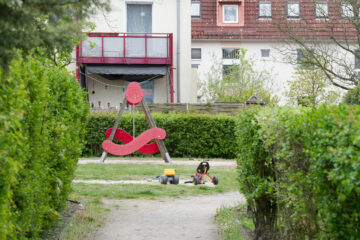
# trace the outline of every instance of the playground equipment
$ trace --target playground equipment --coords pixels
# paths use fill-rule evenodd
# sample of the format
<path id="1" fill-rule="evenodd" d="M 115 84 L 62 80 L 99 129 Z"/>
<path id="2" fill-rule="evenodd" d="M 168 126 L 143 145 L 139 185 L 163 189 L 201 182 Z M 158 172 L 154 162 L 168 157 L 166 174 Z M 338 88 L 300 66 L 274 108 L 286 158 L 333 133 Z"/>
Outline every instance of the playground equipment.
<path id="1" fill-rule="evenodd" d="M 102 145 L 104 151 L 101 156 L 100 163 L 104 162 L 108 153 L 119 156 L 123 156 L 128 155 L 137 151 L 144 154 L 153 154 L 160 151 L 162 157 L 164 161 L 171 164 L 171 159 L 163 141 L 167 133 L 162 128 L 157 128 L 150 111 L 144 99 L 142 90 L 140 86 L 136 81 L 129 84 L 125 93 L 125 97 L 121 106 L 120 110 L 113 127 L 106 130 L 105 134 L 108 139 L 103 142 Z M 147 121 L 151 128 L 142 133 L 137 137 L 133 137 L 125 131 L 117 128 L 125 108 L 126 104 L 134 106 L 140 104 L 145 114 Z M 125 144 L 121 145 L 112 142 L 114 138 L 123 142 Z M 133 115 L 133 130 L 135 127 L 135 121 Z M 148 144 L 152 139 L 156 139 L 154 143 Z"/>
<path id="2" fill-rule="evenodd" d="M 136 81 L 129 84 L 125 93 L 125 97 L 121 106 L 120 110 L 113 127 L 106 130 L 105 135 L 108 139 L 102 142 L 102 146 L 104 151 L 100 159 L 100 163 L 104 162 L 108 153 L 119 156 L 123 156 L 138 152 L 144 154 L 153 154 L 160 151 L 163 160 L 171 165 L 172 161 L 163 141 L 166 135 L 165 129 L 157 128 L 150 111 L 144 99 L 142 90 L 140 86 Z M 151 128 L 145 131 L 136 137 L 129 134 L 124 130 L 117 128 L 125 108 L 126 104 L 134 106 L 140 104 L 145 114 L 147 120 Z M 163 174 L 159 179 L 161 184 L 179 184 L 179 177 L 175 175 L 175 169 L 165 169 Z M 125 144 L 121 145 L 111 142 L 114 138 L 119 140 Z M 133 134 L 135 131 L 135 119 L 133 114 Z M 147 143 L 155 138 L 155 142 L 149 144 Z"/>
<path id="3" fill-rule="evenodd" d="M 205 175 L 209 177 L 214 185 L 217 185 L 218 183 L 218 179 L 216 176 L 212 177 L 208 174 L 208 173 L 210 169 L 210 164 L 207 162 L 209 161 L 202 161 L 197 168 L 195 176 L 191 176 L 193 180 L 185 182 L 186 183 L 194 183 L 194 185 L 200 184 L 204 184 L 206 182 L 203 180 L 203 176 Z"/>
<path id="4" fill-rule="evenodd" d="M 178 184 L 179 182 L 179 177 L 175 175 L 175 169 L 164 169 L 164 174 L 159 177 L 159 180 L 161 184 L 167 184 L 169 182 L 171 184 Z"/>

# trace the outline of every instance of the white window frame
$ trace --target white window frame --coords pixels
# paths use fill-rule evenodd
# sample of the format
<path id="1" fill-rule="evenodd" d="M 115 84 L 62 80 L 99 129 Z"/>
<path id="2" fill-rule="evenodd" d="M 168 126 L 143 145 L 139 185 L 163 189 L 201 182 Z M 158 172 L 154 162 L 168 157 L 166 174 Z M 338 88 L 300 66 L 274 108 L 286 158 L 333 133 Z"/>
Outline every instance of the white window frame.
<path id="1" fill-rule="evenodd" d="M 234 4 L 232 5 L 223 5 L 222 8 L 222 17 L 223 23 L 238 23 L 239 21 L 238 5 L 234 5 Z M 236 9 L 236 21 L 225 21 L 225 8 L 227 7 L 235 7 Z"/>
<path id="2" fill-rule="evenodd" d="M 259 4 L 259 19 L 272 19 L 272 3 L 267 1 L 260 1 Z M 261 6 L 263 5 L 270 5 L 270 14 L 269 16 L 261 15 L 260 16 L 261 10 Z"/>
<path id="3" fill-rule="evenodd" d="M 341 5 L 341 15 L 343 19 L 350 19 L 354 18 L 354 14 L 352 5 L 350 3 L 342 2 Z"/>
<path id="4" fill-rule="evenodd" d="M 199 1 L 194 1 L 192 2 L 191 3 L 191 18 L 196 18 L 194 19 L 201 18 L 201 2 Z M 198 15 L 193 15 L 193 5 L 198 5 Z"/>
<path id="5" fill-rule="evenodd" d="M 301 15 L 300 2 L 296 1 L 298 2 L 287 2 L 287 19 L 299 19 Z M 294 16 L 289 15 L 289 6 L 290 4 L 294 4 L 298 5 L 298 15 Z"/>
<path id="6" fill-rule="evenodd" d="M 328 2 L 315 2 L 315 13 L 316 19 L 328 19 L 329 17 L 329 13 Z M 317 8 L 322 5 L 326 6 L 326 16 L 325 14 L 324 16 L 322 12 L 321 15 L 318 15 L 318 9 L 321 11 L 324 9 L 322 8 Z"/>

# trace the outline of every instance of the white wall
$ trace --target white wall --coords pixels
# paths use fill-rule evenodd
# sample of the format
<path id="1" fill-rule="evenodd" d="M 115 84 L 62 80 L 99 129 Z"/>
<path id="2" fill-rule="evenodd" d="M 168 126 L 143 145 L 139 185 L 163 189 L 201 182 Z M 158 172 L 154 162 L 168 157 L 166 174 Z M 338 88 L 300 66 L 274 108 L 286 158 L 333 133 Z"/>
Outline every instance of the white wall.
<path id="1" fill-rule="evenodd" d="M 287 100 L 284 94 L 287 89 L 287 81 L 293 78 L 294 72 L 294 65 L 288 63 L 289 52 L 287 54 L 283 51 L 288 51 L 292 48 L 291 54 L 293 59 L 296 59 L 296 45 L 284 47 L 284 43 L 257 41 L 248 42 L 212 41 L 200 41 L 196 40 L 192 42 L 192 48 L 202 48 L 202 60 L 192 60 L 192 64 L 199 64 L 198 69 L 198 73 L 200 81 L 206 81 L 206 75 L 209 71 L 213 63 L 213 55 L 218 59 L 222 59 L 222 48 L 243 48 L 247 50 L 247 57 L 252 57 L 255 62 L 255 68 L 259 70 L 263 69 L 272 70 L 274 80 L 272 84 L 272 92 L 280 98 L 279 104 L 282 105 L 286 104 Z M 261 58 L 261 49 L 270 49 L 270 58 Z M 336 91 L 343 95 L 343 90 L 338 88 L 331 88 Z M 353 61 L 353 56 L 346 56 L 347 61 Z M 224 64 L 232 64 L 232 60 L 228 60 L 224 60 Z M 333 49 L 337 47 L 334 46 L 328 46 Z M 338 52 L 340 51 L 334 50 Z"/>

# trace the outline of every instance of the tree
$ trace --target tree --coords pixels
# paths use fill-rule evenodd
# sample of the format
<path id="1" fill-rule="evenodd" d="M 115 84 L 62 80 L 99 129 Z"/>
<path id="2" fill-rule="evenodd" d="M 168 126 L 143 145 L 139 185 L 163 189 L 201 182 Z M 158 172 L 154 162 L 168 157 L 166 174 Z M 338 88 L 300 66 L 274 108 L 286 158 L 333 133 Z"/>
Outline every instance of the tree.
<path id="1" fill-rule="evenodd" d="M 266 70 L 258 71 L 254 69 L 254 61 L 250 58 L 246 58 L 246 49 L 240 49 L 235 58 L 232 65 L 223 65 L 223 61 L 218 59 L 213 55 L 213 64 L 209 72 L 205 76 L 204 80 L 201 82 L 200 91 L 202 96 L 209 102 L 244 102 L 254 95 L 268 103 L 277 101 L 276 97 L 271 97 L 270 85 L 272 82 L 271 72 Z"/>
<path id="2" fill-rule="evenodd" d="M 288 98 L 289 102 L 294 105 L 317 105 L 323 103 L 329 104 L 333 104 L 338 103 L 340 98 L 340 94 L 330 89 L 331 84 L 322 70 L 315 67 L 311 65 L 304 64 L 300 64 L 297 68 L 293 79 L 288 81 L 289 90 L 285 94 Z"/>
<path id="3" fill-rule="evenodd" d="M 5 68 L 15 56 L 20 49 L 25 55 L 34 49 L 39 55 L 44 55 L 53 60 L 57 65 L 57 59 L 68 60 L 70 54 L 82 36 L 82 29 L 89 24 L 85 19 L 90 15 L 98 8 L 102 8 L 109 9 L 106 0 L 91 0 L 87 1 L 77 0 L 0 0 L 0 67 Z"/>
<path id="4" fill-rule="evenodd" d="M 344 103 L 356 105 L 360 105 L 360 86 L 359 84 L 353 89 L 348 91 L 346 95 L 344 97 Z"/>
<path id="5" fill-rule="evenodd" d="M 334 86 L 347 90 L 354 88 L 357 84 L 359 80 L 358 73 L 354 66 L 354 59 L 360 59 L 360 53 L 358 50 L 360 47 L 360 27 L 359 8 L 357 0 L 337 0 L 325 2 L 320 2 L 313 0 L 301 2 L 301 16 L 295 21 L 287 20 L 286 5 L 281 1 L 273 4 L 273 20 L 271 24 L 277 28 L 280 34 L 279 38 L 290 44 L 285 44 L 281 51 L 292 54 L 300 49 L 304 56 L 315 67 L 323 71 L 325 75 Z M 297 59 L 291 58 L 287 58 L 288 62 L 295 63 Z"/>

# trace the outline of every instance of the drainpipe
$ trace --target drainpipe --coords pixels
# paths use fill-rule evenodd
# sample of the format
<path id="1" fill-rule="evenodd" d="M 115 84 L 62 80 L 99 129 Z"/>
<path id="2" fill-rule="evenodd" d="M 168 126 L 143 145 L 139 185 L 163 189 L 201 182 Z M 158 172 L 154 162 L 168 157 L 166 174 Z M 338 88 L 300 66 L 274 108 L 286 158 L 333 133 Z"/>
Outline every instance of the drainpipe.
<path id="1" fill-rule="evenodd" d="M 180 67 L 180 0 L 177 0 L 177 102 L 180 103 Z"/>

